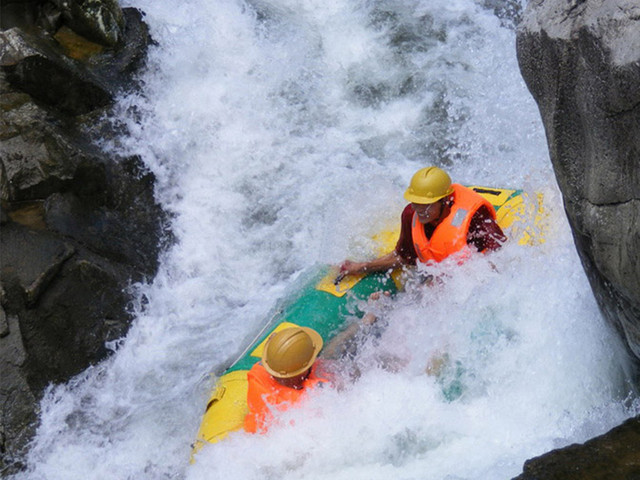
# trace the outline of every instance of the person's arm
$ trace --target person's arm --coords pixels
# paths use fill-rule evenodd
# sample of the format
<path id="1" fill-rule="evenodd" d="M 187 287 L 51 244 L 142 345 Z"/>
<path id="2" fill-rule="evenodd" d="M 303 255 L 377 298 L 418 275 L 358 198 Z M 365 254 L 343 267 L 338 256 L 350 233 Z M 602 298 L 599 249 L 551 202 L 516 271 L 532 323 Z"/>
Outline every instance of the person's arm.
<path id="1" fill-rule="evenodd" d="M 344 261 L 340 266 L 340 272 L 347 274 L 356 274 L 386 271 L 393 269 L 402 265 L 402 260 L 395 250 L 383 256 L 371 261 L 360 262 L 356 262 L 349 260 Z"/>
<path id="2" fill-rule="evenodd" d="M 395 249 L 396 254 L 400 257 L 403 264 L 408 265 L 415 265 L 417 260 L 417 255 L 414 247 L 412 231 L 412 222 L 414 214 L 414 210 L 412 204 L 408 204 L 403 211 L 401 217 L 401 228 L 399 237 Z"/>
<path id="3" fill-rule="evenodd" d="M 472 218 L 467 239 L 467 243 L 474 246 L 479 252 L 488 251 L 494 251 L 500 249 L 502 245 L 507 239 L 501 228 L 491 216 L 487 208 L 481 207 Z"/>
<path id="4" fill-rule="evenodd" d="M 410 203 L 405 207 L 401 217 L 401 232 L 395 250 L 383 256 L 371 261 L 360 262 L 356 262 L 349 260 L 344 261 L 340 266 L 341 273 L 348 274 L 352 274 L 369 273 L 379 271 L 385 271 L 396 268 L 405 264 L 410 265 L 415 264 L 416 258 L 415 251 L 413 247 L 411 232 L 411 223 L 414 211 Z"/>

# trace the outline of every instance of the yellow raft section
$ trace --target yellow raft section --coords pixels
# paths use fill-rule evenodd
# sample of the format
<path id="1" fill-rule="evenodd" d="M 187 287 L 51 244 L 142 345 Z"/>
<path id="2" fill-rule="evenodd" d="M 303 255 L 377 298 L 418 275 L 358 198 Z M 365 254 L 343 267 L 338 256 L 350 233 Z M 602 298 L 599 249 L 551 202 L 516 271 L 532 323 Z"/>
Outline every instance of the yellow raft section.
<path id="1" fill-rule="evenodd" d="M 248 370 L 235 370 L 220 376 L 213 393 L 209 400 L 197 437 L 193 453 L 197 453 L 204 443 L 215 443 L 224 438 L 232 431 L 242 428 L 247 411 L 247 397 L 248 385 L 247 376 Z M 262 358 L 262 353 L 266 339 L 252 351 L 250 355 L 258 359 Z M 274 329 L 275 332 L 297 325 L 290 322 L 283 322 Z"/>
<path id="2" fill-rule="evenodd" d="M 242 428 L 247 409 L 246 399 L 248 387 L 247 370 L 236 370 L 222 375 L 218 380 L 215 388 L 209 400 L 193 447 L 192 456 L 200 450 L 205 443 L 215 443 L 223 439 L 231 432 Z M 543 195 L 537 192 L 534 198 L 521 190 L 474 186 L 469 187 L 487 199 L 496 209 L 498 223 L 512 241 L 516 241 L 521 245 L 535 245 L 544 243 L 545 220 L 547 215 L 543 205 Z M 316 285 L 316 289 L 324 291 L 340 297 L 360 280 L 363 276 L 353 276 L 345 278 L 338 286 L 334 285 L 335 271 L 330 273 Z M 373 237 L 378 246 L 377 253 L 385 253 L 394 249 L 399 233 L 399 230 L 382 232 Z M 265 340 L 251 352 L 251 357 L 261 358 L 262 350 Z M 296 325 L 289 322 L 282 322 L 274 331 Z"/>

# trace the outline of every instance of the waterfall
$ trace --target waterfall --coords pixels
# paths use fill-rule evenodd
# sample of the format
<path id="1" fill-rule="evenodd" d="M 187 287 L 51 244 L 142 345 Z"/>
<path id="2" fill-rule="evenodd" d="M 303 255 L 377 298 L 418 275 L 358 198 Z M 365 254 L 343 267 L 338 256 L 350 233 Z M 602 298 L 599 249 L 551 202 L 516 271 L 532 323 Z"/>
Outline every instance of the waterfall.
<path id="1" fill-rule="evenodd" d="M 602 319 L 577 256 L 549 159 L 539 113 L 521 78 L 515 56 L 515 33 L 510 18 L 495 13 L 521 8 L 516 1 L 495 9 L 479 0 L 189 1 L 128 0 L 126 5 L 141 8 L 155 41 L 142 76 L 142 91 L 119 98 L 116 117 L 128 132 L 106 148 L 140 156 L 156 177 L 158 202 L 171 214 L 175 243 L 163 255 L 159 275 L 148 284 L 136 285 L 136 319 L 126 338 L 113 344 L 114 355 L 65 384 L 50 386 L 42 403 L 41 423 L 20 479 L 359 479 L 507 479 L 519 474 L 525 460 L 548 450 L 597 436 L 633 414 L 627 404 L 626 359 L 621 343 Z M 545 243 L 533 247 L 509 243 L 500 251 L 448 269 L 446 283 L 428 291 L 400 294 L 386 315 L 389 325 L 372 351 L 363 351 L 361 379 L 341 390 L 324 390 L 301 409 L 286 412 L 292 423 L 260 437 L 238 432 L 224 442 L 205 447 L 189 466 L 190 449 L 215 378 L 211 375 L 241 348 L 244 337 L 259 327 L 275 304 L 311 266 L 369 256 L 371 234 L 399 223 L 403 192 L 414 170 L 432 164 L 443 166 L 457 183 L 519 188 L 545 195 Z M 430 356 L 444 351 L 458 367 L 465 393 L 452 401 L 443 394 L 443 383 L 423 373 Z M 403 359 L 403 367 L 390 372 L 379 364 L 380 353 Z"/>

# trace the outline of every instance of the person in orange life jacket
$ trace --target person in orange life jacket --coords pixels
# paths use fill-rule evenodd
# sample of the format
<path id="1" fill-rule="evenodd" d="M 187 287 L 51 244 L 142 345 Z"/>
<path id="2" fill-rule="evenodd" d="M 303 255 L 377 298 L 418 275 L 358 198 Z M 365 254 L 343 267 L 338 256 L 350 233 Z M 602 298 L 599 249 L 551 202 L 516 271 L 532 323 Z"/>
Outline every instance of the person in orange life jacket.
<path id="1" fill-rule="evenodd" d="M 249 410 L 244 421 L 245 431 L 252 433 L 263 433 L 267 431 L 270 424 L 274 421 L 273 410 L 283 411 L 301 401 L 309 389 L 321 386 L 328 381 L 319 371 L 317 357 L 323 346 L 323 339 L 314 329 L 303 327 L 291 327 L 279 331 L 271 335 L 265 344 L 261 361 L 255 364 L 247 374 L 248 381 L 247 405 Z"/>
<path id="2" fill-rule="evenodd" d="M 452 184 L 449 176 L 443 169 L 432 166 L 418 170 L 413 176 L 403 197 L 410 202 L 402 212 L 400 237 L 394 250 L 388 254 L 370 261 L 358 262 L 347 260 L 340 265 L 341 274 L 356 274 L 394 269 L 403 265 L 414 265 L 419 261 L 423 263 L 437 263 L 452 255 L 471 247 L 480 252 L 494 251 L 500 248 L 506 237 L 496 221 L 496 215 L 493 206 L 479 194 L 470 189 L 458 184 Z"/>

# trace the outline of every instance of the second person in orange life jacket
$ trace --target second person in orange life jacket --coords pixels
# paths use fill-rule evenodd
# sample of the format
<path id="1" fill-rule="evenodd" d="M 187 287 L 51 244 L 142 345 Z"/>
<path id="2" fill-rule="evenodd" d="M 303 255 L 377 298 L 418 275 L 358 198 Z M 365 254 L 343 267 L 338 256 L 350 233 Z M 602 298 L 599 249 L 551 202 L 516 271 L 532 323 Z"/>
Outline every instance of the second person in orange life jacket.
<path id="1" fill-rule="evenodd" d="M 498 250 L 507 238 L 496 221 L 496 214 L 492 205 L 479 194 L 468 188 L 458 184 L 452 184 L 449 175 L 443 170 L 434 166 L 421 169 L 414 174 L 403 197 L 410 202 L 402 212 L 400 237 L 394 250 L 388 254 L 370 261 L 358 262 L 347 260 L 341 264 L 340 269 L 342 274 L 355 274 L 379 271 L 385 271 L 405 265 L 415 265 L 417 261 L 425 263 L 440 262 L 451 255 L 461 252 L 468 248 L 481 252 Z"/>
<path id="2" fill-rule="evenodd" d="M 265 433 L 274 419 L 273 411 L 283 411 L 301 401 L 309 390 L 329 381 L 321 376 L 316 359 L 323 346 L 323 339 L 314 329 L 303 327 L 291 327 L 279 331 L 271 335 L 265 344 L 261 361 L 255 364 L 248 373 L 248 388 L 247 399 L 248 411 L 244 423 L 245 431 L 252 433 Z"/>

